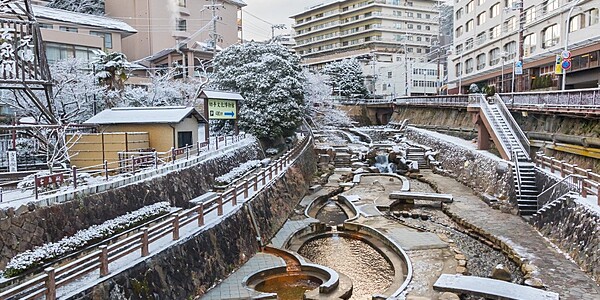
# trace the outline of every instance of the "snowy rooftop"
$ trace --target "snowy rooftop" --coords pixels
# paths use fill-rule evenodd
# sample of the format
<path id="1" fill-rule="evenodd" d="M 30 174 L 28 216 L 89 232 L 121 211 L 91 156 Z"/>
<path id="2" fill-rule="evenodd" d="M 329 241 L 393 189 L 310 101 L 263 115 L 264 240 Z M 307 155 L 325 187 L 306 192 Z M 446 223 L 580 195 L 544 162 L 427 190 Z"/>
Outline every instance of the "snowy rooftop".
<path id="1" fill-rule="evenodd" d="M 200 96 L 204 95 L 209 99 L 234 100 L 239 101 L 246 100 L 238 93 L 220 91 L 217 91 L 203 90 L 200 95 Z"/>
<path id="2" fill-rule="evenodd" d="M 35 17 L 70 23 L 99 27 L 115 30 L 123 31 L 129 33 L 137 33 L 137 30 L 126 23 L 119 20 L 106 17 L 79 13 L 37 5 L 32 5 Z"/>
<path id="3" fill-rule="evenodd" d="M 83 123 L 85 124 L 98 125 L 125 124 L 154 124 L 158 123 L 165 124 L 175 124 L 180 122 L 190 115 L 194 115 L 198 120 L 198 121 L 203 123 L 206 121 L 194 107 L 189 107 L 175 106 L 173 107 L 146 107 L 118 108 L 108 109 L 101 112 Z"/>
<path id="4" fill-rule="evenodd" d="M 247 6 L 247 5 L 244 1 L 240 0 L 225 0 L 225 2 L 228 2 L 238 6 L 241 7 Z"/>

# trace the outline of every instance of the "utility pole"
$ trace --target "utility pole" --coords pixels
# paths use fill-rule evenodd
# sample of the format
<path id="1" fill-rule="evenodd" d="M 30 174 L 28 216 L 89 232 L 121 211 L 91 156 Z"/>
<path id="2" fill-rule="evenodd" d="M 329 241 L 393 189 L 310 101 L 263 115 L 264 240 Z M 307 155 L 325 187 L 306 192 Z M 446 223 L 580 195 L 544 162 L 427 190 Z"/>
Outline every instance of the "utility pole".
<path id="1" fill-rule="evenodd" d="M 274 43 L 275 39 L 275 29 L 287 29 L 286 25 L 284 24 L 275 24 L 271 25 L 272 34 L 271 39 Z"/>
<path id="2" fill-rule="evenodd" d="M 524 0 L 521 0 L 519 3 L 519 41 L 519 49 L 518 62 L 519 60 L 523 66 L 525 61 L 523 61 L 524 55 L 524 26 L 526 19 L 524 12 Z M 520 92 L 524 90 L 523 83 L 523 74 L 520 74 L 517 86 L 517 90 Z M 514 92 L 514 82 L 515 62 L 513 62 L 513 94 Z"/>
<path id="3" fill-rule="evenodd" d="M 211 0 L 211 4 L 210 5 L 206 5 L 204 6 L 212 11 L 212 26 L 210 36 L 211 40 L 212 38 L 213 48 L 213 61 L 216 56 L 217 50 L 217 43 L 219 35 L 217 32 L 217 20 L 218 18 L 217 13 L 217 9 L 225 7 L 221 4 L 217 4 L 217 0 Z"/>

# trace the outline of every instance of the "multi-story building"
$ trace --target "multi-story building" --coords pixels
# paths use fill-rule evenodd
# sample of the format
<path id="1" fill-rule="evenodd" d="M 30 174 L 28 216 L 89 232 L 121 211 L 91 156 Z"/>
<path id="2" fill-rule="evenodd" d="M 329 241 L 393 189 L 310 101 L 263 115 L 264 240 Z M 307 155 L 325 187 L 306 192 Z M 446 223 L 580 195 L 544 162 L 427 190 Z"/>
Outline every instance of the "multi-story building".
<path id="1" fill-rule="evenodd" d="M 176 63 L 187 68 L 187 75 L 192 76 L 198 64 L 212 57 L 214 37 L 211 33 L 213 24 L 216 23 L 217 40 L 217 49 L 225 48 L 238 42 L 238 11 L 246 4 L 241 0 L 192 1 L 186 0 L 132 0 L 128 1 L 116 0 L 105 0 L 106 15 L 126 22 L 138 31 L 136 35 L 123 40 L 123 51 L 131 61 L 147 62 L 150 67 L 170 67 Z"/>
<path id="2" fill-rule="evenodd" d="M 432 42 L 439 34 L 438 1 L 424 0 L 335 0 L 308 8 L 304 11 L 293 16 L 295 23 L 294 28 L 297 54 L 302 57 L 303 63 L 313 68 L 319 68 L 330 62 L 353 57 L 362 58 L 365 73 L 368 79 L 367 86 L 374 94 L 406 95 L 414 84 L 409 80 L 413 64 L 425 62 Z M 426 88 L 420 93 L 431 94 L 436 93 L 437 75 L 429 79 L 432 83 L 422 83 Z"/>
<path id="3" fill-rule="evenodd" d="M 453 93 L 466 92 L 471 84 L 480 86 L 493 85 L 501 92 L 524 91 L 539 88 L 559 88 L 561 84 L 561 76 L 555 74 L 556 55 L 561 55 L 568 37 L 568 48 L 572 54 L 572 67 L 567 73 L 566 88 L 598 88 L 600 81 L 598 58 L 600 47 L 599 0 L 534 0 L 530 1 L 510 0 L 456 0 L 454 8 L 454 50 L 449 63 L 449 82 Z M 520 64 L 524 65 L 522 75 L 512 72 Z M 569 11 L 575 6 L 569 17 Z"/>

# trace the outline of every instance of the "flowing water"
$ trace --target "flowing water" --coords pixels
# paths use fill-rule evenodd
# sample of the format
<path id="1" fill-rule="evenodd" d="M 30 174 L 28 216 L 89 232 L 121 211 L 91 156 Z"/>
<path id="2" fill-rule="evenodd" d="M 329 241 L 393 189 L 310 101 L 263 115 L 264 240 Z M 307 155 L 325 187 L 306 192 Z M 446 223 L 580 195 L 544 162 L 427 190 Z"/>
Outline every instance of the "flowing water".
<path id="1" fill-rule="evenodd" d="M 374 166 L 378 168 L 381 174 L 382 173 L 393 173 L 394 171 L 391 164 L 389 162 L 389 156 L 388 152 L 383 154 L 378 154 L 375 159 L 376 159 Z"/>
<path id="2" fill-rule="evenodd" d="M 372 294 L 379 294 L 384 292 L 392 283 L 394 276 L 394 271 L 392 267 L 381 254 L 368 244 L 360 240 L 334 235 L 330 237 L 319 238 L 308 242 L 300 248 L 299 254 L 311 261 L 317 264 L 323 265 L 333 269 L 351 278 L 353 285 L 353 293 L 351 299 L 371 299 Z"/>

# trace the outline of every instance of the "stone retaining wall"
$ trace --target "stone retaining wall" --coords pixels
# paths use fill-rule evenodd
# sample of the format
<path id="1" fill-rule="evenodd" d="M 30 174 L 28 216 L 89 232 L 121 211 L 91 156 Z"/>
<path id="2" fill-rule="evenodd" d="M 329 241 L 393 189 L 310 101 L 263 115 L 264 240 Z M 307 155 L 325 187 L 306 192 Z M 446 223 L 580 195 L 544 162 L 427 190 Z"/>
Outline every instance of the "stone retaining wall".
<path id="1" fill-rule="evenodd" d="M 75 200 L 50 206 L 38 207 L 34 205 L 25 206 L 17 210 L 11 208 L 0 211 L 0 268 L 4 268 L 6 264 L 14 255 L 45 243 L 57 241 L 78 231 L 114 218 L 127 212 L 136 210 L 144 206 L 163 201 L 169 201 L 172 205 L 185 208 L 189 206 L 188 201 L 207 192 L 212 185 L 215 178 L 226 173 L 233 168 L 246 161 L 263 158 L 263 153 L 257 141 L 246 146 L 232 150 L 220 156 L 211 157 L 196 166 L 176 171 L 141 182 L 106 191 L 106 192 L 79 197 Z"/>
<path id="2" fill-rule="evenodd" d="M 600 213 L 569 197 L 565 197 L 550 203 L 535 214 L 529 222 L 538 229 L 542 235 L 548 238 L 571 257 L 586 273 L 590 275 L 600 284 Z"/>
<path id="3" fill-rule="evenodd" d="M 190 299 L 205 294 L 207 290 L 244 263 L 260 249 L 253 226 L 250 210 L 256 218 L 262 241 L 269 241 L 284 223 L 307 191 L 316 166 L 316 156 L 309 146 L 283 176 L 275 179 L 275 183 L 269 186 L 248 202 L 225 218 L 218 224 L 202 231 L 162 252 L 154 254 L 144 261 L 120 273 L 111 275 L 101 282 L 70 299 Z"/>
<path id="4" fill-rule="evenodd" d="M 445 175 L 452 177 L 461 183 L 473 189 L 481 195 L 487 194 L 503 201 L 506 206 L 511 207 L 515 205 L 515 203 L 508 204 L 508 199 L 513 199 L 510 194 L 514 194 L 514 185 L 511 172 L 508 163 L 499 159 L 497 160 L 467 148 L 431 136 L 412 128 L 407 128 L 406 135 L 408 139 L 417 143 L 431 148 L 435 151 L 440 151 L 437 159 L 440 163 Z"/>

